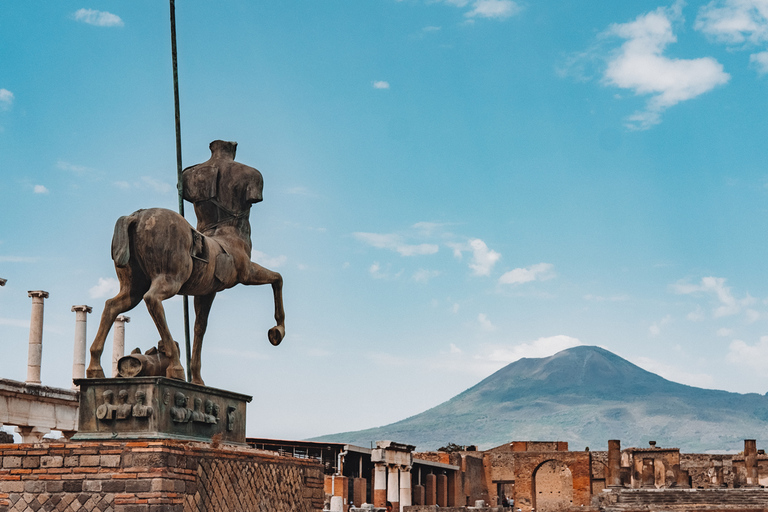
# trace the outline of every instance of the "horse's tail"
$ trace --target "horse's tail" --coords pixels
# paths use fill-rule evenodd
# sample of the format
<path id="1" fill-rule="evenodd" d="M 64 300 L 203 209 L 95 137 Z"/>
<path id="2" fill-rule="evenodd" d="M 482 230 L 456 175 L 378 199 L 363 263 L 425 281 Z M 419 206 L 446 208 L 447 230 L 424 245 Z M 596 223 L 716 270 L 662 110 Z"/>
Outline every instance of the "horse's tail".
<path id="1" fill-rule="evenodd" d="M 111 248 L 112 259 L 117 267 L 123 267 L 127 266 L 130 258 L 130 253 L 129 230 L 130 226 L 136 222 L 136 214 L 126 216 L 122 216 L 117 220 L 114 231 Z"/>

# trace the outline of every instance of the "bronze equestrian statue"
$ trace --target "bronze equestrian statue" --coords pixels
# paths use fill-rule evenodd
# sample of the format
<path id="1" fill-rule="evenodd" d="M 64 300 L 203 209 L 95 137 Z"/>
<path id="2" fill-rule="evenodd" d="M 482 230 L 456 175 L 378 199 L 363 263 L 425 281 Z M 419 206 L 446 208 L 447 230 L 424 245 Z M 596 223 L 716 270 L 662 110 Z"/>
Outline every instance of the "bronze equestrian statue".
<path id="1" fill-rule="evenodd" d="M 106 301 L 96 336 L 90 349 L 91 357 L 86 374 L 88 378 L 104 378 L 100 360 L 106 337 L 117 316 L 133 308 L 143 299 L 161 337 L 158 347 L 170 360 L 165 377 L 185 380 L 178 345 L 173 339 L 166 322 L 162 301 L 178 294 L 194 296 L 195 319 L 193 347 L 190 368 L 193 383 L 203 385 L 201 374 L 201 351 L 209 313 L 216 293 L 239 284 L 254 285 L 271 284 L 274 296 L 276 326 L 267 331 L 269 340 L 275 346 L 281 342 L 285 334 L 281 275 L 250 261 L 252 245 L 249 218 L 251 205 L 262 200 L 263 178 L 258 170 L 234 161 L 237 143 L 217 140 L 210 144 L 212 155 L 208 161 L 185 169 L 182 174 L 183 198 L 193 203 L 198 221 L 196 230 L 179 213 L 161 208 L 143 209 L 118 219 L 113 236 L 111 251 L 121 289 L 115 297 Z"/>

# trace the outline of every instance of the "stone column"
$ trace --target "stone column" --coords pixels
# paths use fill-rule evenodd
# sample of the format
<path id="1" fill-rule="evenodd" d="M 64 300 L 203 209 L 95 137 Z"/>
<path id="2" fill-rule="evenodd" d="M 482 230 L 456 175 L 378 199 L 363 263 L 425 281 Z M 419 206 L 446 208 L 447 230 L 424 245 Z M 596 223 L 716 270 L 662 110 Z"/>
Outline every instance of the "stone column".
<path id="1" fill-rule="evenodd" d="M 387 498 L 386 491 L 387 487 L 386 476 L 386 464 L 382 462 L 376 462 L 374 467 L 373 498 L 374 506 L 378 508 L 384 508 L 386 504 Z"/>
<path id="2" fill-rule="evenodd" d="M 620 440 L 608 440 L 608 461 L 606 475 L 606 487 L 621 487 L 621 449 Z"/>
<path id="3" fill-rule="evenodd" d="M 71 311 L 76 313 L 76 318 L 74 344 L 73 367 L 73 379 L 85 378 L 85 363 L 87 320 L 87 314 L 92 312 L 92 307 L 85 305 L 72 306 Z M 78 386 L 73 383 L 71 389 L 78 389 Z"/>
<path id="4" fill-rule="evenodd" d="M 118 315 L 114 323 L 113 347 L 112 352 L 112 376 L 113 378 L 118 376 L 118 367 L 117 367 L 119 359 L 124 356 L 125 338 L 125 323 L 130 322 L 130 317 L 122 315 Z"/>
<path id="5" fill-rule="evenodd" d="M 399 471 L 398 467 L 394 465 L 390 465 L 388 468 L 387 491 L 387 501 L 391 502 L 393 506 L 393 510 L 396 512 L 400 511 L 399 504 Z"/>
<path id="6" fill-rule="evenodd" d="M 49 297 L 49 293 L 45 291 L 29 291 L 28 295 L 32 300 L 32 307 L 29 336 L 28 363 L 26 384 L 41 384 L 41 367 L 44 307 L 44 299 Z"/>
<path id="7" fill-rule="evenodd" d="M 756 486 L 759 484 L 758 471 L 756 441 L 755 439 L 744 439 L 744 452 L 747 483 L 746 481 L 747 486 Z"/>
<path id="8" fill-rule="evenodd" d="M 400 509 L 407 506 L 411 506 L 412 502 L 411 479 L 411 468 L 408 466 L 401 466 L 399 472 L 399 501 Z"/>

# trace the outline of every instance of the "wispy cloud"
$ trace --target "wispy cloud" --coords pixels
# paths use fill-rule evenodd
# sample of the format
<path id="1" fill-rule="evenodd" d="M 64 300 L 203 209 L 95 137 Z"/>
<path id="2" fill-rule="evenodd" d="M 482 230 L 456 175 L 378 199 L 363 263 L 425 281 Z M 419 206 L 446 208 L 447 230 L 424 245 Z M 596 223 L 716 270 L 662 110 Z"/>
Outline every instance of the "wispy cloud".
<path id="1" fill-rule="evenodd" d="M 49 190 L 43 185 L 34 185 L 33 190 L 34 194 L 48 194 Z"/>
<path id="2" fill-rule="evenodd" d="M 13 103 L 14 99 L 14 94 L 10 91 L 4 88 L 0 88 L 0 110 L 6 110 L 10 109 Z"/>
<path id="3" fill-rule="evenodd" d="M 440 272 L 436 270 L 423 269 L 419 269 L 413 274 L 412 278 L 414 281 L 419 282 L 425 283 L 434 278 L 440 275 Z"/>
<path id="4" fill-rule="evenodd" d="M 60 170 L 67 171 L 79 176 L 89 173 L 94 170 L 85 166 L 73 164 L 62 160 L 58 160 L 56 164 L 56 168 Z"/>
<path id="5" fill-rule="evenodd" d="M 251 250 L 251 260 L 257 263 L 266 267 L 273 268 L 278 268 L 284 265 L 287 261 L 287 257 L 283 255 L 277 256 L 270 256 L 265 253 L 255 249 Z"/>
<path id="6" fill-rule="evenodd" d="M 95 299 L 102 298 L 107 298 L 114 297 L 118 292 L 120 287 L 117 278 L 99 278 L 98 284 L 89 289 L 89 293 L 90 297 Z"/>
<path id="7" fill-rule="evenodd" d="M 477 320 L 483 330 L 489 332 L 495 331 L 496 327 L 492 323 L 485 313 L 478 313 Z"/>
<path id="8" fill-rule="evenodd" d="M 122 27 L 124 24 L 123 20 L 118 16 L 109 12 L 90 9 L 81 8 L 73 14 L 73 17 L 76 21 L 95 26 L 104 27 Z"/>
<path id="9" fill-rule="evenodd" d="M 737 364 L 741 367 L 745 366 L 762 372 L 768 363 L 768 336 L 762 336 L 756 344 L 750 345 L 741 340 L 733 340 L 729 346 L 729 351 L 726 358 L 729 362 Z"/>
<path id="10" fill-rule="evenodd" d="M 672 291 L 678 294 L 707 294 L 713 296 L 717 299 L 719 305 L 714 308 L 713 315 L 716 318 L 738 314 L 744 307 L 754 303 L 755 299 L 748 294 L 742 299 L 735 298 L 730 288 L 726 284 L 726 279 L 710 276 L 702 278 L 700 284 L 693 284 L 682 281 L 676 283 L 671 286 Z M 690 313 L 688 319 L 692 319 Z"/>
<path id="11" fill-rule="evenodd" d="M 768 3 L 764 0 L 715 0 L 700 8 L 695 24 L 695 28 L 721 42 L 737 45 L 748 43 L 755 45 L 768 41 Z"/>
<path id="12" fill-rule="evenodd" d="M 714 384 L 714 379 L 711 375 L 702 373 L 693 373 L 684 369 L 657 361 L 647 357 L 639 357 L 633 362 L 644 369 L 672 381 L 698 387 L 711 388 Z"/>
<path id="13" fill-rule="evenodd" d="M 655 322 L 649 327 L 649 331 L 652 336 L 658 336 L 661 332 L 662 327 L 672 322 L 672 319 L 671 315 L 668 315 L 656 322 Z"/>
<path id="14" fill-rule="evenodd" d="M 520 284 L 535 281 L 542 281 L 551 279 L 555 277 L 552 264 L 542 262 L 526 268 L 517 268 L 503 274 L 499 279 L 499 283 L 504 284 Z"/>
<path id="15" fill-rule="evenodd" d="M 523 358 L 537 358 L 550 356 L 560 351 L 584 344 L 576 338 L 565 335 L 556 335 L 548 337 L 542 337 L 530 343 L 523 343 L 515 345 L 492 345 L 487 347 L 485 351 L 477 356 L 490 361 L 507 364 Z"/>
<path id="16" fill-rule="evenodd" d="M 661 7 L 651 12 L 639 16 L 632 22 L 612 25 L 604 35 L 618 37 L 625 40 L 621 47 L 609 60 L 603 78 L 605 84 L 633 91 L 637 95 L 651 95 L 644 110 L 635 112 L 627 119 L 627 128 L 643 130 L 661 122 L 661 114 L 667 109 L 683 101 L 692 99 L 728 82 L 731 76 L 724 72 L 722 65 L 711 57 L 691 59 L 675 59 L 663 55 L 668 45 L 677 41 L 672 24 L 683 21 L 682 2 L 678 1 L 669 8 Z"/>
<path id="17" fill-rule="evenodd" d="M 511 0 L 477 0 L 473 2 L 471 10 L 464 14 L 469 18 L 479 18 L 506 19 L 518 13 L 521 9 L 519 5 Z"/>
<path id="18" fill-rule="evenodd" d="M 394 251 L 404 256 L 428 255 L 437 253 L 439 249 L 439 245 L 425 243 L 417 244 L 411 244 L 405 243 L 402 236 L 395 234 L 385 234 L 357 232 L 352 235 L 360 241 L 374 247 Z"/>
<path id="19" fill-rule="evenodd" d="M 0 263 L 33 263 L 39 261 L 40 258 L 36 257 L 11 256 L 10 256 L 0 256 Z"/>
<path id="20" fill-rule="evenodd" d="M 758 74 L 762 75 L 768 73 L 768 51 L 761 52 L 750 55 L 750 64 L 757 70 Z"/>
<path id="21" fill-rule="evenodd" d="M 374 89 L 390 89 L 390 85 L 389 82 L 385 81 L 374 81 L 373 80 L 372 85 Z"/>

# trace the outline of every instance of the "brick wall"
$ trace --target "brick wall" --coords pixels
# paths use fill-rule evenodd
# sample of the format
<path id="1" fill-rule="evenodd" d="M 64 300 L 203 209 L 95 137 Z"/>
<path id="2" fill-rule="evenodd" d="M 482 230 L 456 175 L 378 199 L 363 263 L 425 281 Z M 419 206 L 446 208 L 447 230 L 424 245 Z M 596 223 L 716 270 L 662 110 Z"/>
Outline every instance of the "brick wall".
<path id="1" fill-rule="evenodd" d="M 213 448 L 209 444 L 167 440 L 134 442 L 80 442 L 0 445 L 0 512 L 45 511 L 147 512 L 260 511 L 313 512 L 323 508 L 323 481 L 322 466 L 312 461 L 282 457 L 248 448 L 224 447 Z"/>

